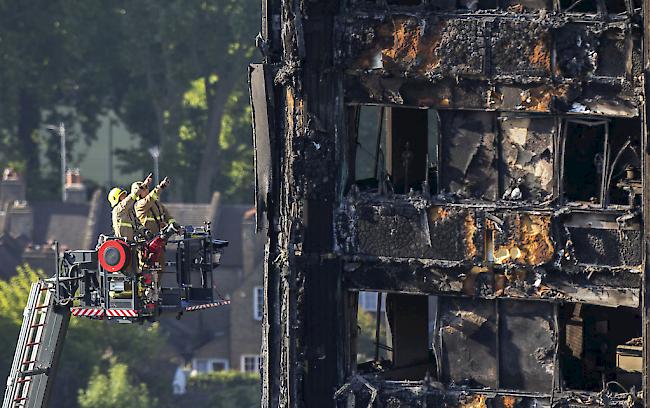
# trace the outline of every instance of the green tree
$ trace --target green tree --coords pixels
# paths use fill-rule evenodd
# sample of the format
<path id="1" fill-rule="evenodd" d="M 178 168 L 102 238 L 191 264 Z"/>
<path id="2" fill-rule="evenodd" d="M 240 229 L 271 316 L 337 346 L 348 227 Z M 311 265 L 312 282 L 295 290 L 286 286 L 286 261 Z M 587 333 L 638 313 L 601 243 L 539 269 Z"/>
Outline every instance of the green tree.
<path id="1" fill-rule="evenodd" d="M 176 182 L 172 184 L 178 198 L 207 202 L 213 190 L 233 183 L 241 189 L 250 188 L 252 178 L 246 179 L 240 174 L 246 170 L 241 160 L 252 161 L 251 149 L 250 115 L 246 87 L 246 66 L 253 54 L 253 40 L 257 29 L 259 4 L 254 0 L 224 0 L 220 1 L 180 0 L 166 2 L 164 8 L 155 0 L 124 3 L 120 27 L 127 33 L 127 40 L 123 47 L 124 60 L 129 61 L 129 87 L 122 100 L 119 111 L 120 118 L 141 138 L 142 148 L 139 152 L 119 151 L 127 171 L 152 168 L 146 147 L 159 145 L 162 151 L 161 172 L 174 175 Z M 226 198 L 240 197 L 231 188 L 231 193 L 226 192 Z"/>
<path id="2" fill-rule="evenodd" d="M 196 400 L 194 406 L 203 406 L 217 408 L 250 408 L 259 407 L 261 391 L 259 374 L 255 373 L 244 373 L 237 371 L 231 370 L 205 374 L 201 374 L 190 378 L 188 385 L 188 394 L 193 395 Z"/>
<path id="3" fill-rule="evenodd" d="M 367 312 L 360 308 L 358 308 L 357 323 L 359 332 L 357 352 L 357 362 L 362 363 L 374 359 L 376 348 L 376 317 L 375 319 L 376 313 Z M 382 319 L 380 330 L 380 335 L 379 340 L 380 344 L 386 345 L 386 321 Z M 384 349 L 380 348 L 379 358 L 382 359 L 388 358 Z"/>
<path id="4" fill-rule="evenodd" d="M 54 405 L 70 407 L 76 405 L 78 390 L 85 387 L 97 366 L 114 360 L 128 365 L 131 376 L 138 382 L 145 383 L 150 391 L 163 402 L 171 397 L 171 385 L 176 365 L 171 362 L 172 358 L 165 350 L 166 343 L 157 323 L 148 325 L 126 324 L 119 324 L 103 321 L 94 321 L 82 318 L 72 318 L 55 383 Z"/>
<path id="5" fill-rule="evenodd" d="M 140 383 L 136 385 L 128 373 L 128 368 L 126 364 L 117 363 L 112 359 L 107 374 L 102 373 L 97 370 L 90 379 L 86 390 L 80 390 L 78 399 L 80 408 L 148 408 L 156 406 L 157 402 L 155 398 L 150 397 L 146 384 Z"/>
<path id="6" fill-rule="evenodd" d="M 87 48 L 79 48 L 82 38 L 89 44 L 97 39 L 101 28 L 96 26 L 97 18 L 91 1 L 81 3 L 68 0 L 35 0 L 27 2 L 0 1 L 0 117 L 0 164 L 14 167 L 23 173 L 27 181 L 29 198 L 53 198 L 58 192 L 58 174 L 59 146 L 45 130 L 45 124 L 65 121 L 71 130 L 78 124 L 87 138 L 92 139 L 98 124 L 97 117 L 105 108 L 107 82 L 102 80 L 103 67 L 100 63 L 87 64 Z M 68 143 L 71 148 L 80 136 L 71 131 L 68 136 Z M 113 44 L 100 47 L 94 42 L 94 47 L 105 50 Z M 41 151 L 45 152 L 46 162 L 42 161 Z"/>
<path id="7" fill-rule="evenodd" d="M 165 2 L 142 0 L 137 2 L 89 0 L 82 2 L 63 0 L 16 2 L 0 0 L 0 101 L 0 165 L 11 165 L 26 174 L 30 198 L 57 198 L 59 146 L 44 129 L 45 124 L 65 121 L 70 131 L 68 143 L 73 144 L 83 136 L 87 141 L 95 139 L 99 116 L 110 111 L 115 113 L 139 139 L 139 148 L 134 151 L 118 150 L 122 166 L 127 171 L 139 170 L 146 174 L 152 167 L 147 148 L 158 144 L 162 149 L 161 172 L 174 176 L 173 191 L 176 199 L 208 201 L 214 188 L 224 190 L 226 199 L 251 201 L 245 191 L 251 187 L 251 147 L 250 116 L 246 87 L 246 66 L 254 52 L 254 37 L 258 29 L 259 3 L 255 0 L 172 0 Z M 186 94 L 194 91 L 198 83 L 201 87 L 201 101 L 197 104 L 187 103 Z"/>
<path id="8" fill-rule="evenodd" d="M 7 378 L 10 369 L 17 340 L 22 322 L 22 315 L 28 298 L 32 283 L 43 277 L 42 271 L 33 269 L 27 265 L 17 267 L 17 274 L 9 279 L 8 281 L 0 280 L 0 343 L 9 346 L 0 348 L 0 378 Z"/>

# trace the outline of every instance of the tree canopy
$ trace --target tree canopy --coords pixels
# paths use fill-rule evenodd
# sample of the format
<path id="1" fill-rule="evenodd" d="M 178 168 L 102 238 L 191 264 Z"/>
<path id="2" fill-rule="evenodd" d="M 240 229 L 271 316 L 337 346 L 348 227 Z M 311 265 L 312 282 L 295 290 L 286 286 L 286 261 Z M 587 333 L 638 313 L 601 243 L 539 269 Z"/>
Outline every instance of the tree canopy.
<path id="1" fill-rule="evenodd" d="M 0 0 L 0 101 L 0 164 L 11 165 L 26 174 L 31 199 L 56 197 L 59 147 L 44 129 L 46 124 L 64 121 L 72 130 L 68 142 L 72 144 L 83 138 L 90 142 L 95 138 L 100 116 L 113 112 L 139 140 L 139 148 L 134 151 L 116 148 L 123 170 L 148 172 L 152 167 L 148 149 L 155 145 L 161 148 L 161 173 L 172 176 L 177 182 L 172 185 L 175 200 L 208 201 L 213 190 L 220 189 L 226 198 L 235 201 L 250 201 L 252 181 L 250 118 L 246 88 L 246 67 L 254 52 L 254 38 L 258 28 L 259 3 L 253 0 L 172 0 L 164 2 L 142 0 L 137 2 L 88 0 L 83 2 L 60 0 L 17 2 Z"/>
<path id="2" fill-rule="evenodd" d="M 87 388 L 79 391 L 79 407 L 84 408 L 149 408 L 154 407 L 157 403 L 155 398 L 150 397 L 146 384 L 143 383 L 135 384 L 128 374 L 128 366 L 125 364 L 117 363 L 113 360 L 106 374 L 96 371 L 90 379 Z"/>

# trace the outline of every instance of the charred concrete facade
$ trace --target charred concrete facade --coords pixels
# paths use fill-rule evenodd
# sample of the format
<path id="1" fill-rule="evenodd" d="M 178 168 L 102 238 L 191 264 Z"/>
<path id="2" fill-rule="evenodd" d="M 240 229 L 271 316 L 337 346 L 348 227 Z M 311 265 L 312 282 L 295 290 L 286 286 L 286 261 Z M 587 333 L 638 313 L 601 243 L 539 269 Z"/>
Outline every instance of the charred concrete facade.
<path id="1" fill-rule="evenodd" d="M 267 228 L 263 349 L 263 406 L 464 407 L 647 406 L 649 300 L 646 279 L 650 201 L 647 108 L 649 57 L 644 40 L 650 37 L 648 0 L 283 0 L 262 3 L 262 29 L 258 41 L 265 62 L 251 66 L 250 77 L 256 152 L 258 228 Z M 359 360 L 358 292 L 380 292 L 376 316 L 375 356 L 369 361 Z"/>

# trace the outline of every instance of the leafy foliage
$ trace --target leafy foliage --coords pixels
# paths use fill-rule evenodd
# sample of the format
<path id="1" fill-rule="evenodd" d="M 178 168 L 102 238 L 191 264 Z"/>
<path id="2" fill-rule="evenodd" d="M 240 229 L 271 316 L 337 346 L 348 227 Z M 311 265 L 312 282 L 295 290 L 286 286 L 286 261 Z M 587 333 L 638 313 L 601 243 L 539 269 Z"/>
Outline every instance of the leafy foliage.
<path id="1" fill-rule="evenodd" d="M 359 333 L 357 347 L 357 362 L 360 363 L 374 359 L 375 353 L 376 322 L 375 313 L 371 313 L 359 308 L 357 318 L 357 322 Z M 380 344 L 386 344 L 386 322 L 382 321 L 381 323 L 379 340 Z M 385 350 L 380 349 L 380 359 L 387 358 Z"/>
<path id="2" fill-rule="evenodd" d="M 251 408 L 259 406 L 260 396 L 261 391 L 259 374 L 253 373 L 243 373 L 238 371 L 230 370 L 196 375 L 188 380 L 188 391 L 198 396 L 194 405 L 208 406 L 218 408 Z"/>
<path id="3" fill-rule="evenodd" d="M 88 141 L 95 139 L 100 116 L 112 111 L 140 141 L 137 150 L 116 149 L 124 171 L 149 172 L 153 166 L 147 148 L 157 145 L 161 147 L 161 173 L 173 176 L 173 199 L 207 201 L 214 189 L 223 189 L 225 199 L 251 201 L 244 191 L 251 187 L 251 147 L 250 116 L 246 94 L 246 66 L 254 52 L 254 37 L 258 28 L 258 2 L 254 0 L 172 0 L 168 1 L 142 0 L 137 2 L 88 0 L 81 3 L 69 0 L 0 1 L 0 110 L 0 165 L 11 165 L 26 174 L 30 198 L 56 198 L 59 146 L 44 129 L 45 124 L 65 121 L 70 131 L 68 143 L 72 145 L 83 137 Z M 45 152 L 45 163 L 39 151 Z"/>
<path id="4" fill-rule="evenodd" d="M 148 326 L 118 324 L 74 318 L 71 322 L 56 380 L 57 393 L 54 398 L 57 406 L 74 406 L 78 389 L 84 388 L 98 366 L 116 363 L 128 364 L 132 376 L 139 382 L 146 383 L 149 389 L 163 401 L 171 396 L 171 384 L 175 367 L 165 349 L 165 338 L 156 323 Z"/>
<path id="5" fill-rule="evenodd" d="M 17 268 L 17 274 L 7 281 L 0 279 L 0 344 L 6 345 L 10 346 L 0 348 L 0 377 L 5 379 L 8 375 L 13 357 L 15 345 L 19 334 L 23 311 L 28 299 L 32 283 L 43 277 L 42 271 L 32 269 L 29 265 L 24 265 Z"/>
<path id="6" fill-rule="evenodd" d="M 33 283 L 44 277 L 42 271 L 32 269 L 28 264 L 16 267 L 17 274 L 9 279 L 8 281 L 0 280 L 0 316 L 7 319 L 13 324 L 20 325 L 23 319 L 23 311 L 29 295 L 32 283 Z"/>
<path id="7" fill-rule="evenodd" d="M 132 379 L 128 374 L 128 368 L 126 364 L 117 363 L 111 359 L 111 364 L 106 375 L 97 370 L 90 379 L 87 388 L 79 392 L 79 407 L 84 408 L 149 408 L 157 405 L 156 399 L 150 396 L 146 385 L 142 383 L 134 384 Z"/>

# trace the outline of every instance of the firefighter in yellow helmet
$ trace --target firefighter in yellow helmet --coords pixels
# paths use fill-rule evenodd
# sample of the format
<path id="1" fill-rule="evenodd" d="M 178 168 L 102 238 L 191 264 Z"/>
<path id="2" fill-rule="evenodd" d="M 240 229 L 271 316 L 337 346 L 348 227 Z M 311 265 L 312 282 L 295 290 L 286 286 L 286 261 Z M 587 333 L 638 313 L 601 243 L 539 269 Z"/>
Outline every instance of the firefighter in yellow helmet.
<path id="1" fill-rule="evenodd" d="M 169 185 L 169 180 L 166 176 L 153 190 L 149 191 L 148 186 L 140 182 L 132 183 L 131 192 L 137 194 L 139 197 L 134 206 L 136 215 L 141 224 L 155 235 L 171 224 L 178 227 L 176 221 L 171 215 L 164 205 L 159 200 L 160 192 Z"/>
<path id="2" fill-rule="evenodd" d="M 134 204 L 138 198 L 138 194 L 134 193 L 128 194 L 126 191 L 116 187 L 109 192 L 108 199 L 112 208 L 112 223 L 114 235 L 120 238 L 125 238 L 128 242 L 134 239 L 136 229 L 139 224 L 137 217 L 134 210 Z M 151 174 L 141 184 L 145 186 L 151 182 Z"/>

